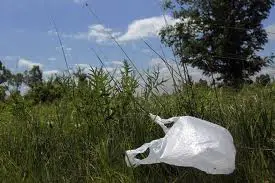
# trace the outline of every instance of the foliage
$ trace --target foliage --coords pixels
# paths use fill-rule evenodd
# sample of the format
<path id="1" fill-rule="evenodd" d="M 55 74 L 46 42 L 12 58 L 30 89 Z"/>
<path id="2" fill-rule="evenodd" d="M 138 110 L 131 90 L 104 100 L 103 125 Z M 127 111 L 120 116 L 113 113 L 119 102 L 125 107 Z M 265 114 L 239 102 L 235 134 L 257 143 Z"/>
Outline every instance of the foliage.
<path id="1" fill-rule="evenodd" d="M 30 90 L 26 96 L 27 99 L 28 97 L 31 101 L 32 99 L 34 103 L 47 102 L 52 102 L 63 97 L 65 94 L 66 93 L 63 87 L 59 84 L 53 80 L 49 80 L 51 81 L 46 81 L 42 83 L 39 85 L 37 85 Z"/>
<path id="2" fill-rule="evenodd" d="M 124 93 L 131 97 L 135 92 L 135 90 L 138 86 L 138 83 L 131 66 L 130 65 L 126 60 L 124 60 L 123 65 L 123 67 L 121 71 L 121 81 L 120 86 L 121 84 L 122 93 Z"/>
<path id="3" fill-rule="evenodd" d="M 42 84 L 43 80 L 43 74 L 39 66 L 33 66 L 33 68 L 29 71 L 25 71 L 25 83 L 32 88 L 36 87 Z"/>
<path id="4" fill-rule="evenodd" d="M 263 47 L 268 40 L 266 32 L 261 22 L 268 17 L 270 10 L 275 0 L 258 1 L 260 0 L 236 0 L 232 1 L 222 0 L 171 0 L 166 2 L 165 7 L 172 12 L 175 19 L 180 20 L 175 24 L 163 29 L 160 34 L 163 43 L 174 48 L 176 56 L 180 57 L 182 63 L 191 65 L 203 70 L 204 74 L 210 76 L 213 74 L 217 74 L 221 75 L 218 79 L 223 81 L 226 85 L 237 86 L 249 80 L 249 77 L 260 71 L 262 67 L 272 61 L 273 57 L 262 57 L 257 54 Z"/>
<path id="5" fill-rule="evenodd" d="M 173 94 L 147 96 L 142 91 L 142 95 L 136 97 L 137 80 L 129 64 L 125 62 L 121 72 L 121 78 L 112 78 L 103 68 L 92 68 L 85 84 L 71 85 L 69 78 L 58 77 L 32 89 L 39 94 L 38 99 L 48 100 L 49 91 L 59 91 L 56 87 L 60 87 L 62 98 L 56 98 L 55 102 L 33 103 L 34 96 L 28 96 L 24 97 L 18 96 L 11 98 L 5 103 L 0 103 L 0 180 L 7 182 L 160 182 L 216 182 L 273 182 L 275 178 L 274 170 L 275 166 L 274 151 L 265 149 L 274 149 L 275 143 L 275 115 L 275 84 L 263 88 L 258 85 L 250 85 L 238 91 L 223 87 L 214 89 L 207 87 L 196 85 Z M 141 166 L 134 169 L 126 167 L 124 156 L 125 150 L 136 148 L 142 144 L 161 137 L 164 135 L 161 129 L 149 119 L 148 112 L 159 115 L 164 118 L 179 115 L 188 115 L 192 112 L 197 117 L 214 122 L 227 128 L 232 133 L 237 150 L 236 171 L 231 175 L 208 175 L 195 169 L 187 167 L 179 167 L 163 164 Z M 191 88 L 193 93 L 192 102 L 196 104 L 191 107 L 187 101 L 191 100 L 188 94 Z"/>
<path id="6" fill-rule="evenodd" d="M 154 68 L 153 69 L 150 73 L 149 69 L 146 73 L 147 81 L 145 84 L 144 95 L 145 99 L 149 99 L 150 96 L 154 94 L 154 90 L 156 90 L 158 94 L 159 92 L 160 94 L 159 87 L 160 87 L 164 85 L 167 81 L 167 79 L 161 78 L 161 81 L 160 79 L 161 75 L 160 68 L 158 67 Z"/>
<path id="7" fill-rule="evenodd" d="M 23 84 L 24 80 L 24 75 L 21 73 L 15 73 L 17 74 L 13 74 L 10 82 L 12 83 L 12 86 L 14 86 L 16 91 L 19 91 L 19 87 Z"/>
<path id="8" fill-rule="evenodd" d="M 256 83 L 261 85 L 265 86 L 271 83 L 271 80 L 270 75 L 266 74 L 261 74 L 260 76 L 256 77 Z"/>
<path id="9" fill-rule="evenodd" d="M 197 84 L 197 85 L 207 87 L 208 85 L 207 81 L 202 79 L 200 79 L 198 83 Z"/>
<path id="10" fill-rule="evenodd" d="M 0 86 L 0 101 L 4 101 L 6 94 L 5 92 L 6 90 L 4 86 Z"/>
<path id="11" fill-rule="evenodd" d="M 2 84 L 6 82 L 8 82 L 12 75 L 10 70 L 9 70 L 5 67 L 1 61 L 0 62 L 0 84 Z"/>

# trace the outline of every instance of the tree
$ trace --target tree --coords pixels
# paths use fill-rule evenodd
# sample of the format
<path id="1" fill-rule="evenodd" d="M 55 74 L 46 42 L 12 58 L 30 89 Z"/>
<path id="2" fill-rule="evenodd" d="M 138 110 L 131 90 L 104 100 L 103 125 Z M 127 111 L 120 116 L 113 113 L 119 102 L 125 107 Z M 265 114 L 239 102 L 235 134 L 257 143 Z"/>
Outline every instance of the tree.
<path id="1" fill-rule="evenodd" d="M 16 73 L 18 74 L 14 74 L 12 77 L 12 84 L 15 88 L 16 92 L 20 91 L 19 90 L 19 88 L 22 84 L 24 80 L 24 75 L 21 73 Z"/>
<path id="2" fill-rule="evenodd" d="M 198 85 L 202 86 L 207 87 L 208 85 L 207 81 L 203 79 L 200 79 L 198 83 Z"/>
<path id="3" fill-rule="evenodd" d="M 274 4 L 274 0 L 171 0 L 166 2 L 165 8 L 173 13 L 173 17 L 178 20 L 176 23 L 165 28 L 160 32 L 161 39 L 163 43 L 174 48 L 175 53 L 181 60 L 184 65 L 189 64 L 202 70 L 205 75 L 220 74 L 218 80 L 222 80 L 225 84 L 237 86 L 245 82 L 251 76 L 260 71 L 262 67 L 267 65 L 272 59 L 271 57 L 261 57 L 257 55 L 258 51 L 262 50 L 264 45 L 268 41 L 267 34 L 262 25 L 262 21 L 268 17 L 271 8 Z"/>
<path id="4" fill-rule="evenodd" d="M 39 66 L 33 66 L 33 68 L 29 71 L 25 71 L 25 81 L 28 86 L 29 84 L 29 87 L 33 88 L 42 84 L 43 80 L 43 76 L 42 71 L 41 71 Z"/>
<path id="5" fill-rule="evenodd" d="M 61 98 L 65 95 L 66 91 L 62 88 L 62 86 L 56 83 L 55 83 L 53 79 L 51 79 L 51 80 L 43 82 L 43 84 L 38 85 L 31 89 L 31 90 L 26 96 L 34 101 L 34 103 L 38 103 L 43 102 L 41 103 L 48 102 L 53 102 L 53 101 Z"/>
<path id="6" fill-rule="evenodd" d="M 266 74 L 261 74 L 260 76 L 256 77 L 256 83 L 261 85 L 265 86 L 271 83 L 271 80 L 270 75 Z"/>
<path id="7" fill-rule="evenodd" d="M 6 68 L 0 60 L 0 84 L 2 84 L 9 81 L 11 79 L 12 75 L 11 71 Z"/>
<path id="8" fill-rule="evenodd" d="M 9 83 L 12 77 L 12 75 L 11 71 L 6 68 L 0 60 L 0 101 L 3 101 L 4 100 L 6 95 L 6 91 L 8 90 L 8 85 L 4 84 L 6 83 Z"/>

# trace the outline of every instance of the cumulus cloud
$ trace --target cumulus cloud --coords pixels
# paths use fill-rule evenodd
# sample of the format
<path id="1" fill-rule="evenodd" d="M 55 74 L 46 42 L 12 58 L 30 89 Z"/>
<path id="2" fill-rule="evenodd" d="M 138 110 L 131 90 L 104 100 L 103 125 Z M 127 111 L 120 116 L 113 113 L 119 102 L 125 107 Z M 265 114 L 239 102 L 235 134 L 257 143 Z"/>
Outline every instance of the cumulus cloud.
<path id="1" fill-rule="evenodd" d="M 165 27 L 167 22 L 168 25 L 172 25 L 175 24 L 178 20 L 173 19 L 171 16 L 166 16 L 166 22 L 165 20 L 163 16 L 155 16 L 157 17 L 153 17 L 142 19 L 136 20 L 129 24 L 127 31 L 122 35 L 118 38 L 118 40 L 123 42 L 126 41 L 133 41 L 138 40 L 142 38 L 154 37 L 158 36 L 159 31 L 164 27 Z"/>
<path id="2" fill-rule="evenodd" d="M 76 67 L 81 68 L 90 68 L 90 65 L 88 64 L 76 64 Z"/>
<path id="3" fill-rule="evenodd" d="M 165 67 L 165 63 L 159 58 L 152 58 L 150 62 L 149 63 L 150 66 L 158 66 L 162 68 Z"/>
<path id="4" fill-rule="evenodd" d="M 111 63 L 116 66 L 122 66 L 123 64 L 123 62 L 121 61 L 112 61 Z"/>
<path id="5" fill-rule="evenodd" d="M 121 33 L 119 32 L 114 32 L 112 29 L 108 28 L 107 28 L 103 25 L 99 24 L 95 24 L 88 27 L 88 32 L 81 32 L 71 36 L 72 37 L 76 39 L 89 40 L 94 40 L 98 43 L 102 43 L 108 41 L 113 37 L 117 38 Z"/>
<path id="6" fill-rule="evenodd" d="M 135 20 L 129 24 L 127 30 L 123 33 L 114 31 L 113 29 L 105 27 L 104 25 L 100 24 L 94 24 L 89 26 L 87 32 L 79 32 L 75 34 L 68 34 L 62 33 L 61 36 L 65 38 L 69 38 L 81 40 L 92 40 L 97 42 L 98 43 L 105 43 L 111 39 L 112 37 L 116 38 L 119 42 L 125 42 L 134 41 L 138 40 L 142 38 L 146 38 L 157 37 L 160 30 L 168 24 L 169 25 L 173 25 L 180 20 L 173 19 L 170 15 L 169 17 L 167 14 L 166 19 L 162 16 L 158 16 L 141 19 Z M 55 31 L 51 30 L 47 32 L 50 35 L 55 35 L 56 33 Z"/>
<path id="7" fill-rule="evenodd" d="M 262 74 L 269 74 L 273 80 L 274 78 L 275 80 L 275 66 L 273 63 L 273 65 L 266 67 L 262 68 L 262 70 L 254 76 L 254 77 L 258 76 Z"/>
<path id="8" fill-rule="evenodd" d="M 29 69 L 30 69 L 35 66 L 39 66 L 41 69 L 43 66 L 44 65 L 40 63 L 36 63 L 26 59 L 20 58 L 22 59 L 19 59 L 18 63 L 18 67 L 23 67 Z"/>
<path id="9" fill-rule="evenodd" d="M 167 63 L 170 65 L 166 65 L 160 58 L 153 58 L 149 63 L 150 66 L 153 67 L 158 66 L 161 70 L 159 71 L 163 72 L 160 74 L 168 78 L 172 78 L 171 77 L 169 70 L 168 70 L 167 66 L 173 70 L 176 77 L 180 77 L 178 75 L 179 72 L 182 73 L 184 72 L 184 68 L 183 70 L 182 66 L 177 67 L 177 64 L 173 61 L 171 60 L 167 60 Z M 202 71 L 196 68 L 190 67 L 192 66 L 187 66 L 188 72 L 190 76 L 191 76 L 194 81 L 199 81 L 199 79 L 207 79 L 207 77 L 203 75 Z M 179 71 L 178 72 L 178 67 L 181 70 Z"/>
<path id="10" fill-rule="evenodd" d="M 163 79 L 167 80 L 161 88 L 160 86 L 159 90 L 162 92 L 172 92 L 174 88 L 174 83 L 172 78 L 169 69 L 172 70 L 173 72 L 173 78 L 174 78 L 177 85 L 181 84 L 179 82 L 182 80 L 180 75 L 179 74 L 181 73 L 184 79 L 184 70 L 182 67 L 182 66 L 177 67 L 177 65 L 174 61 L 170 60 L 167 60 L 167 61 L 169 65 L 167 68 L 166 64 L 159 58 L 154 58 L 149 61 L 149 65 L 151 69 L 154 68 L 158 67 L 160 72 L 159 78 L 160 80 Z M 209 81 L 210 81 L 210 78 L 206 76 L 203 75 L 202 71 L 196 68 L 190 67 L 192 66 L 187 66 L 187 68 L 188 72 L 192 79 L 192 80 L 196 82 L 202 79 Z"/>
<path id="11" fill-rule="evenodd" d="M 75 64 L 75 68 L 76 70 L 80 69 L 81 70 L 85 73 L 90 73 L 91 66 L 88 64 Z"/>
<path id="12" fill-rule="evenodd" d="M 169 92 L 172 87 L 173 89 L 173 82 L 171 76 L 171 74 L 166 65 L 161 59 L 157 58 L 154 58 L 150 60 L 149 65 L 151 68 L 154 67 L 159 67 L 160 69 L 160 77 L 169 80 L 165 83 L 165 87 Z M 200 69 L 189 66 L 187 66 L 187 69 L 189 74 L 194 82 L 198 82 L 201 79 L 211 82 L 212 79 L 204 75 L 203 76 L 203 72 Z M 260 72 L 255 75 L 250 78 L 254 80 L 255 80 L 256 77 L 262 74 L 269 74 L 272 79 L 275 79 L 275 64 L 262 68 L 262 69 Z M 168 60 L 168 63 L 171 67 L 174 72 L 174 77 L 177 79 L 175 80 L 180 79 L 180 78 L 178 74 L 179 72 L 175 62 L 170 60 Z M 182 67 L 180 65 L 180 72 L 183 76 L 184 71 Z M 214 78 L 216 78 L 218 75 L 219 74 L 214 74 Z"/>
<path id="13" fill-rule="evenodd" d="M 57 70 L 47 70 L 49 71 L 44 71 L 43 74 L 43 79 L 47 80 L 48 79 L 57 75 L 58 73 L 59 75 L 59 71 Z"/>
<path id="14" fill-rule="evenodd" d="M 59 73 L 59 71 L 57 70 L 48 70 L 50 71 L 45 71 L 44 70 L 43 75 L 47 77 L 52 76 Z"/>
<path id="15" fill-rule="evenodd" d="M 111 67 L 106 67 L 102 69 L 107 72 L 111 72 L 115 71 L 115 68 Z"/>

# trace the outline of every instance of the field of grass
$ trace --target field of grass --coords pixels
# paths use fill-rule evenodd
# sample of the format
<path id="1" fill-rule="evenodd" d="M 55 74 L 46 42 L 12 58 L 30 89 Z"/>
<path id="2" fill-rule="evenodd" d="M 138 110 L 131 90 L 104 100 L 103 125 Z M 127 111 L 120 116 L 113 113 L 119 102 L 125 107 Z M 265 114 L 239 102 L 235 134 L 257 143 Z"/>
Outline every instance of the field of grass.
<path id="1" fill-rule="evenodd" d="M 145 93 L 138 95 L 134 93 L 136 86 L 135 80 L 130 75 L 123 77 L 118 82 L 121 87 L 118 91 L 104 74 L 99 73 L 90 77 L 89 83 L 82 83 L 65 93 L 62 98 L 50 103 L 34 103 L 31 99 L 15 96 L 4 102 L 0 102 L 0 182 L 130 182 L 192 182 L 196 183 L 203 182 L 253 182 L 257 183 L 264 182 L 275 182 L 275 85 L 264 86 L 248 85 L 237 91 L 229 88 L 219 88 L 215 89 L 203 86 L 184 86 L 178 91 L 172 94 L 154 94 L 147 89 Z M 125 150 L 134 149 L 149 141 L 163 137 L 163 133 L 160 127 L 153 123 L 148 116 L 149 112 L 165 118 L 180 115 L 192 115 L 226 127 L 232 134 L 237 151 L 236 164 L 236 171 L 230 175 L 208 175 L 198 170 L 192 168 L 176 167 L 164 164 L 147 165 L 134 168 L 128 168 L 124 160 Z"/>

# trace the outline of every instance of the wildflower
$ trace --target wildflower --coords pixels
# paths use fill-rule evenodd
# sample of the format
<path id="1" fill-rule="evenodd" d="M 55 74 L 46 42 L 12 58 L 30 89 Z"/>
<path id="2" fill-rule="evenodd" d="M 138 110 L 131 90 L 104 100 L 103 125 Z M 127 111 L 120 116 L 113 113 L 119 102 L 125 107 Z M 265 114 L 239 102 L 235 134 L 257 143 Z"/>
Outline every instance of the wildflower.
<path id="1" fill-rule="evenodd" d="M 52 121 L 47 121 L 46 125 L 47 124 L 50 128 L 54 128 L 53 127 L 54 122 Z"/>
<path id="2" fill-rule="evenodd" d="M 80 128 L 81 126 L 81 124 L 80 123 L 76 123 L 74 126 L 77 128 Z"/>

